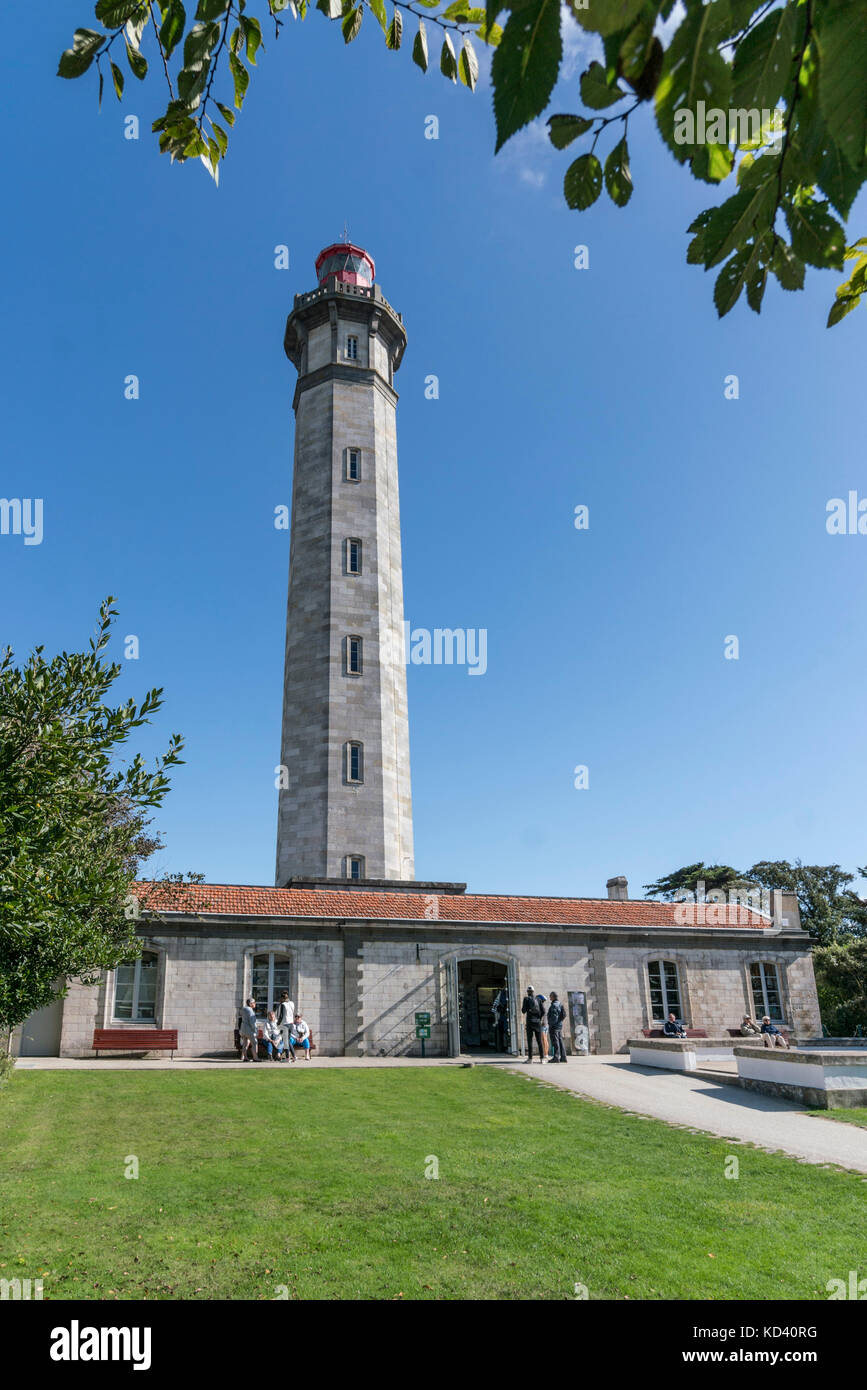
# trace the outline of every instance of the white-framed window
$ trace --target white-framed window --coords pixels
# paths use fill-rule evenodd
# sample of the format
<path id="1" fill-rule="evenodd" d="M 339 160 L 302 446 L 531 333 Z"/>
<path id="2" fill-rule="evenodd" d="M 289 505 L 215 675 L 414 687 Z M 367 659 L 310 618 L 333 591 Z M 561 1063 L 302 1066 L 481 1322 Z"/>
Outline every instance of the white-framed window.
<path id="1" fill-rule="evenodd" d="M 345 451 L 345 476 L 347 481 L 357 482 L 361 480 L 361 450 L 357 448 L 351 447 Z"/>
<path id="2" fill-rule="evenodd" d="M 346 342 L 346 355 L 348 360 L 357 360 L 358 356 L 358 337 L 354 335 L 348 335 Z"/>
<path id="3" fill-rule="evenodd" d="M 282 991 L 287 990 L 291 994 L 291 960 L 287 955 L 277 952 L 264 952 L 253 955 L 251 965 L 251 985 L 250 992 L 256 1002 L 256 1017 L 263 1020 L 270 1010 L 276 1010 Z"/>
<path id="4" fill-rule="evenodd" d="M 675 962 L 665 960 L 648 961 L 648 974 L 650 990 L 651 1016 L 654 1021 L 665 1021 L 670 1012 L 674 1012 L 678 1020 L 683 1018 L 678 968 Z"/>
<path id="5" fill-rule="evenodd" d="M 355 880 L 362 880 L 365 876 L 365 856 L 354 854 L 352 855 L 347 855 L 345 859 L 345 878 Z"/>
<path id="6" fill-rule="evenodd" d="M 112 1016 L 114 1022 L 154 1022 L 156 1015 L 156 996 L 158 957 L 155 952 L 143 951 L 140 957 L 120 964 L 115 970 L 114 996 Z"/>
<path id="7" fill-rule="evenodd" d="M 362 571 L 362 541 L 358 538 L 347 538 L 345 545 L 345 566 L 347 574 L 360 575 Z"/>
<path id="8" fill-rule="evenodd" d="M 363 663 L 363 642 L 361 636 L 350 635 L 345 638 L 345 670 L 348 675 L 361 675 Z"/>
<path id="9" fill-rule="evenodd" d="M 784 1017 L 783 1013 L 777 965 L 770 962 L 757 961 L 750 964 L 750 980 L 755 1014 L 758 1019 L 767 1014 L 772 1021 L 782 1021 Z"/>
<path id="10" fill-rule="evenodd" d="M 348 741 L 345 746 L 345 779 L 347 783 L 356 784 L 363 783 L 363 746 L 361 742 L 355 741 Z"/>

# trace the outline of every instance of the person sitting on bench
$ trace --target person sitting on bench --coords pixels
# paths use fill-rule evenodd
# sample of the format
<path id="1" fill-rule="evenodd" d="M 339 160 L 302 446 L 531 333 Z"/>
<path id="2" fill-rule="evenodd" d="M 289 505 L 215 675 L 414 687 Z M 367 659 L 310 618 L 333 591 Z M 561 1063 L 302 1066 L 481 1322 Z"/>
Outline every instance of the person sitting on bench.
<path id="1" fill-rule="evenodd" d="M 269 1060 L 285 1061 L 282 1031 L 276 1020 L 276 1016 L 273 1010 L 268 1013 L 263 1029 L 263 1039 Z"/>
<path id="2" fill-rule="evenodd" d="M 309 1062 L 310 1058 L 310 1030 L 308 1024 L 297 1011 L 290 1035 L 290 1047 L 301 1046 L 304 1050 L 305 1060 Z"/>
<path id="3" fill-rule="evenodd" d="M 682 1022 L 677 1017 L 673 1010 L 669 1015 L 663 1026 L 663 1033 L 665 1037 L 684 1038 L 687 1036 L 686 1030 Z"/>
<path id="4" fill-rule="evenodd" d="M 769 1016 L 765 1015 L 762 1020 L 761 1032 L 765 1047 L 772 1047 L 777 1046 L 779 1047 L 788 1048 L 788 1043 L 779 1028 L 771 1022 Z"/>
<path id="5" fill-rule="evenodd" d="M 753 1020 L 749 1014 L 744 1014 L 740 1028 L 740 1032 L 742 1036 L 760 1035 L 761 1030 L 757 1023 Z"/>

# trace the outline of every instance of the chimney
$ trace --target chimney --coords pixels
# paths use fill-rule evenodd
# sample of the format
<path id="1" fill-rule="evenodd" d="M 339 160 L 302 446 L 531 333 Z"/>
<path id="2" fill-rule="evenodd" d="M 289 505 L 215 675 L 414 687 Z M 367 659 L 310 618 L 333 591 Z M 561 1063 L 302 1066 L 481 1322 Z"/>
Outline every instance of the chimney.
<path id="1" fill-rule="evenodd" d="M 621 875 L 609 879 L 606 885 L 609 900 L 628 901 L 628 881 L 626 877 Z"/>

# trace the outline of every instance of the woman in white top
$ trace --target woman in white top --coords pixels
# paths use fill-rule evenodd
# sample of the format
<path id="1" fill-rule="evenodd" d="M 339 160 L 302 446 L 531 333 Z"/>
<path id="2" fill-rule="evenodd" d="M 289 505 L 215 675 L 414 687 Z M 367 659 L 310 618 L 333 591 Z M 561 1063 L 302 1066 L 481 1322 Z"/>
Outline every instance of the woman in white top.
<path id="1" fill-rule="evenodd" d="M 310 1058 L 310 1030 L 308 1025 L 299 1012 L 296 1016 L 292 1028 L 291 1038 L 294 1045 L 300 1045 L 304 1050 L 305 1059 L 309 1062 Z"/>
<path id="2" fill-rule="evenodd" d="M 268 1057 L 272 1060 L 285 1060 L 282 1031 L 277 1023 L 275 1014 L 273 1010 L 268 1013 L 263 1029 L 263 1040 L 267 1049 Z"/>

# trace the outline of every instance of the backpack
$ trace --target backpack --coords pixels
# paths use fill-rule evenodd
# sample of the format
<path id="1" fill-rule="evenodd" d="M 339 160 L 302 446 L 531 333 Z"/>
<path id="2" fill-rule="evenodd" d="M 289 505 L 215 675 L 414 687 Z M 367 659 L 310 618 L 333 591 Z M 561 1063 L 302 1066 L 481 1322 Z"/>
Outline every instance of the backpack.
<path id="1" fill-rule="evenodd" d="M 541 1023 L 543 1016 L 542 1007 L 537 996 L 531 998 L 528 994 L 526 1001 L 528 1005 L 526 1012 L 527 1020 L 534 1023 Z"/>

